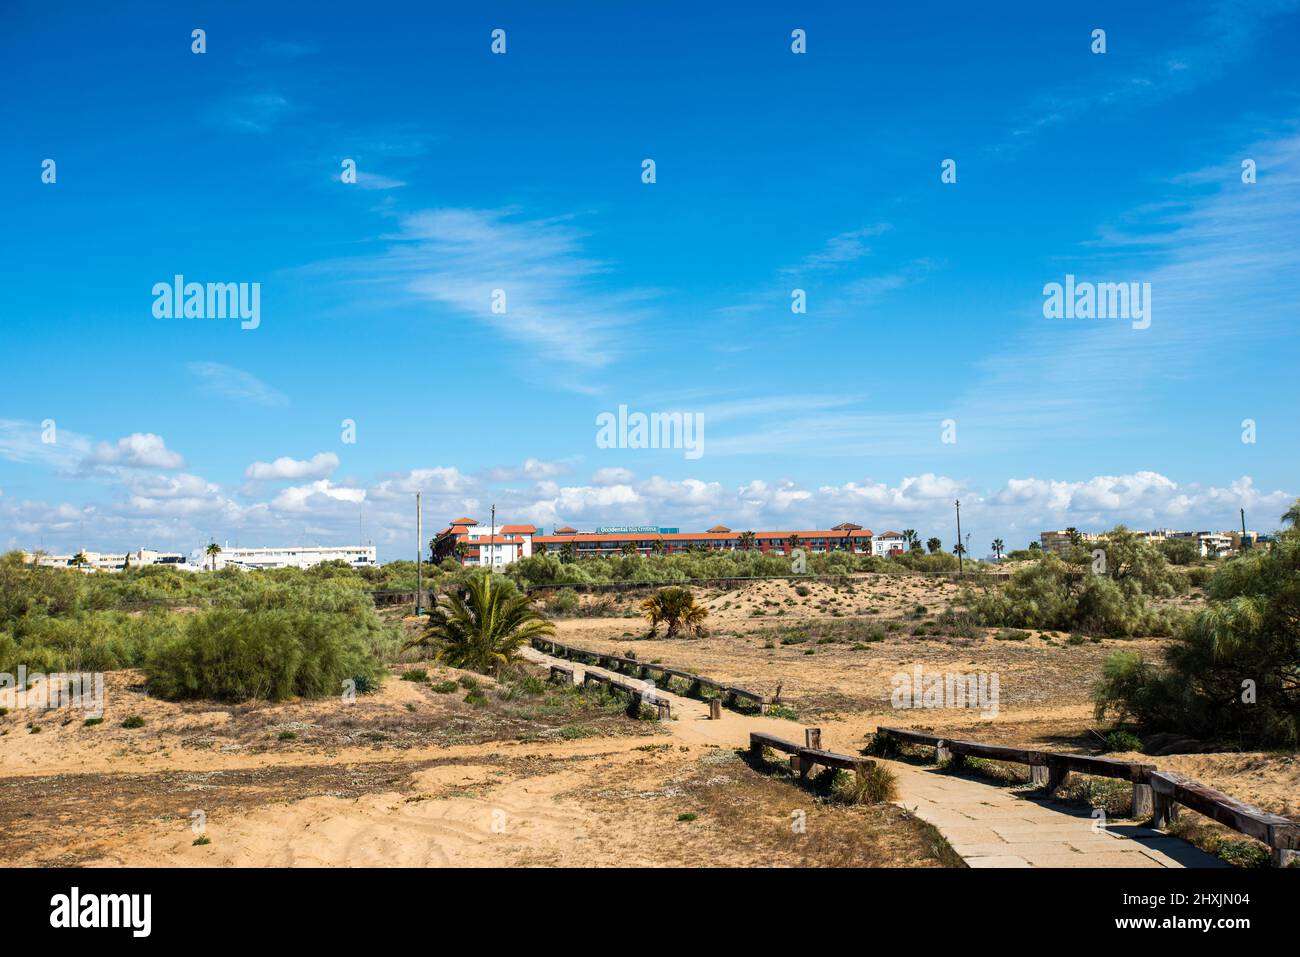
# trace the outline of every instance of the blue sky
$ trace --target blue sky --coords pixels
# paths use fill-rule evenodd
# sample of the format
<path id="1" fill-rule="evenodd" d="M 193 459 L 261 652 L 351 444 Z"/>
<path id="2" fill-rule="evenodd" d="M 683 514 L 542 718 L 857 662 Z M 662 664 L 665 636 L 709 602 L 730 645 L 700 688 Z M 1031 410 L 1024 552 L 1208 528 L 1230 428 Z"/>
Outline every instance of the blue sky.
<path id="1" fill-rule="evenodd" d="M 18 1 L 0 11 L 0 48 L 10 94 L 0 103 L 3 312 L 0 322 L 0 547 L 195 547 L 209 537 L 246 544 L 373 539 L 387 559 L 413 552 L 412 492 L 425 491 L 427 530 L 460 513 L 542 523 L 821 528 L 848 519 L 880 530 L 908 526 L 949 539 L 953 497 L 974 537 L 1022 544 L 1048 526 L 1232 527 L 1242 506 L 1252 527 L 1270 528 L 1300 488 L 1300 432 L 1287 360 L 1295 356 L 1300 275 L 1300 86 L 1294 66 L 1300 19 L 1297 3 L 939 5 L 921 10 L 835 4 L 315 4 L 311 16 L 254 3 L 135 4 L 126 12 Z M 1070 273 L 1086 281 L 1151 283 L 1152 322 L 1044 319 L 1042 287 Z M 155 319 L 151 287 L 182 273 L 189 281 L 261 283 L 260 327 L 225 320 Z M 619 408 L 702 414 L 704 451 L 597 448 L 596 415 Z M 807 314 L 790 312 L 794 288 L 806 290 Z M 207 52 L 191 53 L 192 29 L 206 30 Z M 341 182 L 341 162 L 356 160 L 358 183 Z M 490 52 L 494 28 L 506 30 L 506 54 Z M 791 52 L 793 29 L 807 31 L 807 53 Z M 508 294 L 504 316 L 489 309 L 495 288 Z M 940 182 L 943 160 L 956 160 L 957 182 Z M 1091 53 L 1093 29 L 1106 30 L 1106 53 Z M 643 159 L 655 160 L 657 182 L 642 183 Z M 1259 180 L 1243 184 L 1240 163 L 1250 158 Z M 356 422 L 356 443 L 342 442 L 342 420 Z M 56 160 L 56 183 L 40 179 L 47 158 Z"/>

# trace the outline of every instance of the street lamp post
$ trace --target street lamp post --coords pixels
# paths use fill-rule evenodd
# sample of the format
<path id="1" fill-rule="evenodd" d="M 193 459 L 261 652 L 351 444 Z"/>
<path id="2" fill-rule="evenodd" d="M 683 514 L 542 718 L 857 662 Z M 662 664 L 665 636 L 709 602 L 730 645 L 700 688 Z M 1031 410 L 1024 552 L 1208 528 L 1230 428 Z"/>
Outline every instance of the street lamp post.
<path id="1" fill-rule="evenodd" d="M 960 522 L 960 500 L 955 501 L 956 510 L 957 532 L 957 549 L 959 560 L 959 576 L 964 576 L 964 571 L 962 538 Z"/>

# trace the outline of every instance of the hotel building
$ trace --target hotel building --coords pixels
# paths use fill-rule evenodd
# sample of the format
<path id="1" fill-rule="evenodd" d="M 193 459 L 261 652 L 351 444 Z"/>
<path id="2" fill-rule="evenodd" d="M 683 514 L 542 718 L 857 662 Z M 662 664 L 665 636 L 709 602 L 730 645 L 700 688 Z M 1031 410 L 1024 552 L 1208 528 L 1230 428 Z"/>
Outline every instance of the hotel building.
<path id="1" fill-rule="evenodd" d="M 571 546 L 574 557 L 611 557 L 626 554 L 679 554 L 689 550 L 730 551 L 748 550 L 789 553 L 791 536 L 798 536 L 798 547 L 812 554 L 841 550 L 870 555 L 872 548 L 872 531 L 847 521 L 828 530 L 799 530 L 739 532 L 718 524 L 703 532 L 684 532 L 650 526 L 638 526 L 585 533 L 568 526 L 555 528 L 550 535 L 542 534 L 534 525 L 504 524 L 494 530 L 469 518 L 460 518 L 438 533 L 433 542 L 434 561 L 453 558 L 467 565 L 500 567 L 515 560 L 536 554 L 561 553 Z"/>
<path id="2" fill-rule="evenodd" d="M 307 569 L 326 561 L 343 561 L 354 567 L 371 567 L 377 564 L 376 546 L 289 546 L 256 548 L 225 547 L 213 559 L 202 549 L 197 551 L 195 560 L 207 568 L 233 566 L 249 570 L 293 567 Z"/>

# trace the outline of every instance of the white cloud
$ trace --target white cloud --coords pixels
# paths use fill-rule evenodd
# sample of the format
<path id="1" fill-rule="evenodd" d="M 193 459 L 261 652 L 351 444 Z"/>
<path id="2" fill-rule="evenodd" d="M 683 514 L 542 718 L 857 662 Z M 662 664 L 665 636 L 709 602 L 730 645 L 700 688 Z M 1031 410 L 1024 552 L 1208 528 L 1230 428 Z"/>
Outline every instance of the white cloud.
<path id="1" fill-rule="evenodd" d="M 210 394 L 266 406 L 278 406 L 288 403 L 287 397 L 252 374 L 230 366 L 214 362 L 193 362 L 188 364 L 189 371 L 198 377 L 203 388 Z"/>
<path id="2" fill-rule="evenodd" d="M 628 484 L 635 480 L 634 472 L 624 468 L 601 468 L 594 473 L 592 481 L 597 485 L 609 485 Z"/>
<path id="3" fill-rule="evenodd" d="M 254 462 L 245 469 L 245 477 L 254 481 L 268 481 L 285 479 L 292 480 L 307 478 L 326 478 L 338 468 L 340 463 L 338 456 L 331 452 L 322 452 L 316 454 L 307 460 L 297 460 L 287 456 L 279 457 L 270 463 Z"/>
<path id="4" fill-rule="evenodd" d="M 271 504 L 273 508 L 291 512 L 300 512 L 332 507 L 334 503 L 343 502 L 355 504 L 363 502 L 366 497 L 365 489 L 336 486 L 325 478 L 305 485 L 287 487 L 277 494 Z"/>
<path id="5" fill-rule="evenodd" d="M 608 365 L 622 353 L 628 326 L 640 320 L 649 291 L 604 290 L 599 283 L 610 266 L 588 257 L 582 249 L 583 232 L 560 219 L 526 220 L 512 211 L 444 207 L 403 216 L 391 247 L 380 256 L 350 263 L 353 270 L 398 284 L 414 298 L 447 306 L 461 316 L 491 326 L 499 335 L 528 347 L 530 362 L 539 357 L 567 364 L 594 367 Z M 505 291 L 506 313 L 492 313 L 494 289 Z M 580 381 L 558 378 L 557 382 L 578 388 Z"/>
<path id="6" fill-rule="evenodd" d="M 119 466 L 131 468 L 151 468 L 174 469 L 184 466 L 184 459 L 180 454 L 168 449 L 162 437 L 152 433 L 134 433 L 119 440 L 114 444 L 100 441 L 86 458 L 84 464 L 91 466 Z"/>

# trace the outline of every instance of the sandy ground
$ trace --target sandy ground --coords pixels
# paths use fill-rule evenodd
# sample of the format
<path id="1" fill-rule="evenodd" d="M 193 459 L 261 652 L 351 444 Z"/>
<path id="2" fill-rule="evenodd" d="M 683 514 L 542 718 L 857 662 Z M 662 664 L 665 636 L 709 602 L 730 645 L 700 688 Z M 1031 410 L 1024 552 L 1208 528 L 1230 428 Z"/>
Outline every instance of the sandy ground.
<path id="1" fill-rule="evenodd" d="M 540 700 L 501 701 L 489 693 L 487 705 L 466 705 L 463 690 L 441 695 L 427 684 L 388 678 L 377 694 L 356 700 L 222 707 L 172 704 L 148 699 L 134 673 L 111 674 L 103 723 L 86 726 L 78 715 L 13 711 L 0 719 L 0 826 L 6 835 L 6 861 L 12 865 L 167 866 L 489 866 L 698 865 L 755 866 L 936 866 L 951 862 L 929 828 L 893 806 L 870 808 L 825 804 L 767 770 L 751 767 L 736 749 L 747 740 L 747 721 L 728 711 L 723 721 L 709 722 L 704 704 L 688 701 L 671 726 L 628 719 L 620 708 L 591 704 L 578 692 L 550 689 Z M 464 676 L 452 669 L 430 668 L 435 682 Z M 797 736 L 799 727 L 773 718 L 766 725 Z M 144 719 L 142 728 L 121 727 L 130 715 Z"/>
<path id="2" fill-rule="evenodd" d="M 504 699 L 479 675 L 487 703 L 467 703 L 465 688 L 439 694 L 431 685 L 469 676 L 420 663 L 432 683 L 387 678 L 379 692 L 348 703 L 338 700 L 265 704 L 168 703 L 148 698 L 137 673 L 109 674 L 103 723 L 84 725 L 81 715 L 20 710 L 0 692 L 0 813 L 8 863 L 20 865 L 512 865 L 939 866 L 953 861 L 928 828 L 894 806 L 854 807 L 832 804 L 738 755 L 752 722 L 734 715 L 709 723 L 694 701 L 668 726 L 628 719 L 621 711 L 554 688 L 541 697 Z M 1161 641 L 1069 642 L 1064 634 L 990 632 L 947 634 L 938 618 L 959 593 L 952 583 L 897 576 L 865 576 L 848 586 L 770 582 L 702 594 L 711 611 L 707 638 L 648 639 L 633 596 L 623 596 L 597 618 L 560 619 L 558 640 L 578 646 L 627 653 L 771 693 L 778 688 L 797 720 L 763 719 L 781 735 L 798 739 L 806 725 L 820 726 L 827 748 L 857 752 L 879 724 L 946 729 L 955 737 L 1073 749 L 1097 747 L 1089 692 L 1106 655 L 1121 647 L 1157 654 Z M 1294 755 L 1210 753 L 1147 759 L 1279 813 L 1295 815 L 1300 778 Z M 1000 694 L 995 717 L 961 709 L 902 710 L 891 706 L 893 678 L 918 666 L 929 671 L 998 674 Z M 144 720 L 140 728 L 121 726 L 134 715 Z"/>

